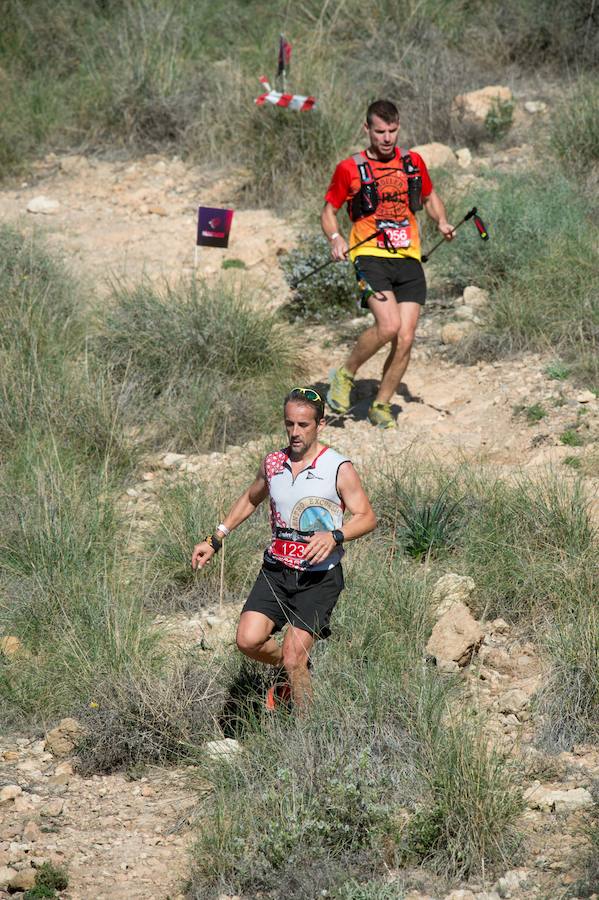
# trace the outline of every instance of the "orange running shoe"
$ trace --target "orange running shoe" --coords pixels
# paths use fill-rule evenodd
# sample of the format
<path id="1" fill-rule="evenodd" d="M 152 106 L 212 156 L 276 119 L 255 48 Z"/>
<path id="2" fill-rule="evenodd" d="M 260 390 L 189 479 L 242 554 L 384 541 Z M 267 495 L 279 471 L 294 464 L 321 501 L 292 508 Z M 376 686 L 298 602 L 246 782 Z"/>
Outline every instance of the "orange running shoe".
<path id="1" fill-rule="evenodd" d="M 268 711 L 272 712 L 281 707 L 289 709 L 291 704 L 291 689 L 288 682 L 277 682 L 268 689 L 265 700 L 265 706 Z"/>

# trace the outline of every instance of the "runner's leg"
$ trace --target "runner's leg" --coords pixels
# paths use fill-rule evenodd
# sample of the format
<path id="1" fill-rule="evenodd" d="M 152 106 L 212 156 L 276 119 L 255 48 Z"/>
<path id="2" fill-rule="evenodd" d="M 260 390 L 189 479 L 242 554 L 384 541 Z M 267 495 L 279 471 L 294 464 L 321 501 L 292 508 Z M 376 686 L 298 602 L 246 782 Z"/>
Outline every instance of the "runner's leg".
<path id="1" fill-rule="evenodd" d="M 385 363 L 380 387 L 375 401 L 389 403 L 392 396 L 398 389 L 409 363 L 412 346 L 421 310 L 421 304 L 414 302 L 403 302 L 395 305 L 400 317 L 399 329 L 396 338 L 392 343 L 391 351 Z"/>
<path id="2" fill-rule="evenodd" d="M 401 322 L 398 305 L 393 291 L 381 291 L 372 296 L 368 302 L 375 319 L 375 325 L 367 328 L 359 338 L 344 366 L 352 375 L 386 343 L 396 339 L 400 329 Z"/>
<path id="3" fill-rule="evenodd" d="M 308 666 L 310 651 L 314 643 L 314 636 L 309 632 L 289 624 L 283 643 L 283 663 L 289 676 L 293 701 L 299 710 L 306 709 L 312 698 L 312 684 Z"/>
<path id="4" fill-rule="evenodd" d="M 276 625 L 267 615 L 254 611 L 246 611 L 241 614 L 237 631 L 236 640 L 238 649 L 247 656 L 258 661 L 275 666 L 281 666 L 283 662 L 283 652 L 281 647 L 271 634 Z"/>

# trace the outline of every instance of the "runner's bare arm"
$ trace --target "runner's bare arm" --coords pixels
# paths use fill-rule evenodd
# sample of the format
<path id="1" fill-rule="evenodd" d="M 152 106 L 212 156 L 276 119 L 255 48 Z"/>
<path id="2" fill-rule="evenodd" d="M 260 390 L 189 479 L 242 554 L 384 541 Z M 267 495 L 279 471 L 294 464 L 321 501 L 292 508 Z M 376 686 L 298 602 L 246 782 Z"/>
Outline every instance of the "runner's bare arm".
<path id="1" fill-rule="evenodd" d="M 440 233 L 448 240 L 454 239 L 454 227 L 447 221 L 446 212 L 444 205 L 434 188 L 429 195 L 423 200 L 425 209 L 430 218 L 435 222 Z"/>
<path id="2" fill-rule="evenodd" d="M 324 233 L 331 245 L 331 255 L 333 259 L 338 261 L 346 259 L 348 244 L 339 232 L 339 225 L 337 219 L 337 210 L 331 203 L 327 201 L 324 206 L 321 216 L 321 225 Z M 333 234 L 337 236 L 332 238 Z"/>
<path id="3" fill-rule="evenodd" d="M 268 494 L 268 488 L 264 468 L 262 464 L 255 480 L 235 502 L 227 514 L 222 523 L 229 532 L 233 530 L 255 512 L 256 508 L 261 504 Z M 202 568 L 214 556 L 215 550 L 205 540 L 194 546 L 191 563 L 193 569 Z"/>
<path id="4" fill-rule="evenodd" d="M 350 520 L 344 524 L 342 529 L 345 541 L 356 539 L 374 530 L 377 524 L 376 517 L 359 477 L 351 462 L 342 463 L 339 469 L 337 479 L 337 490 L 351 516 Z M 312 564 L 323 561 L 335 549 L 335 542 L 331 532 L 324 531 L 315 533 L 309 541 L 305 556 Z"/>

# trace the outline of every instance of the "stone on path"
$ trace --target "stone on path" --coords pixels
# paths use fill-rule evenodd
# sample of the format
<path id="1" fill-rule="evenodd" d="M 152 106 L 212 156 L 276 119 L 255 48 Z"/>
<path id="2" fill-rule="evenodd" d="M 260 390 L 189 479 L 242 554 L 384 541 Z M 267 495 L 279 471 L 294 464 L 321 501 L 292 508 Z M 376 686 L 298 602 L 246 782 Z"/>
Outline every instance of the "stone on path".
<path id="1" fill-rule="evenodd" d="M 576 399 L 577 403 L 585 404 L 593 401 L 597 399 L 595 393 L 590 390 L 585 390 L 577 394 Z"/>
<path id="2" fill-rule="evenodd" d="M 59 724 L 46 735 L 45 748 L 55 756 L 59 757 L 68 756 L 74 751 L 79 740 L 85 733 L 83 726 L 74 718 L 65 718 L 60 721 Z"/>
<path id="3" fill-rule="evenodd" d="M 10 784 L 0 788 L 0 805 L 6 805 L 22 794 L 22 788 L 19 786 L 14 784 Z"/>
<path id="4" fill-rule="evenodd" d="M 40 195 L 31 199 L 27 206 L 27 211 L 33 214 L 54 215 L 60 206 L 60 203 L 56 200 L 47 197 L 43 195 Z"/>
<path id="5" fill-rule="evenodd" d="M 433 628 L 431 636 L 426 647 L 426 655 L 434 657 L 438 664 L 453 662 L 461 666 L 467 665 L 483 640 L 484 634 L 479 624 L 473 617 L 467 607 L 462 602 L 456 602 L 442 615 Z"/>
<path id="6" fill-rule="evenodd" d="M 466 147 L 457 150 L 455 154 L 459 165 L 462 168 L 467 168 L 471 165 L 472 161 L 472 155 L 470 149 Z"/>
<path id="7" fill-rule="evenodd" d="M 547 110 L 547 104 L 542 101 L 526 101 L 524 104 L 524 108 L 526 112 L 532 115 L 536 114 L 543 113 Z"/>

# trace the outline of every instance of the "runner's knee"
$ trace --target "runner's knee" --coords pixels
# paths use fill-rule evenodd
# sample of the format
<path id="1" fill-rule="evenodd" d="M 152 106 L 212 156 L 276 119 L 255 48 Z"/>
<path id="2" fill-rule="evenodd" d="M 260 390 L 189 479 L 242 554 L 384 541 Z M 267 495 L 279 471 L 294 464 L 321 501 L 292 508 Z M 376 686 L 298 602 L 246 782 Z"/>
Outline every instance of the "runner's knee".
<path id="1" fill-rule="evenodd" d="M 377 326 L 377 330 L 379 339 L 383 344 L 394 340 L 398 337 L 399 325 L 392 323 L 379 323 Z"/>
<path id="2" fill-rule="evenodd" d="M 309 655 L 308 654 L 303 646 L 292 646 L 284 647 L 283 656 L 283 663 L 285 668 L 288 672 L 292 672 L 307 668 L 309 659 Z"/>
<path id="3" fill-rule="evenodd" d="M 415 329 L 411 328 L 405 328 L 400 330 L 399 334 L 399 338 L 401 342 L 403 350 L 410 349 L 414 341 L 415 335 Z"/>
<path id="4" fill-rule="evenodd" d="M 236 643 L 238 648 L 242 653 L 255 652 L 260 650 L 265 642 L 264 637 L 253 632 L 240 629 L 237 633 L 236 638 Z"/>

